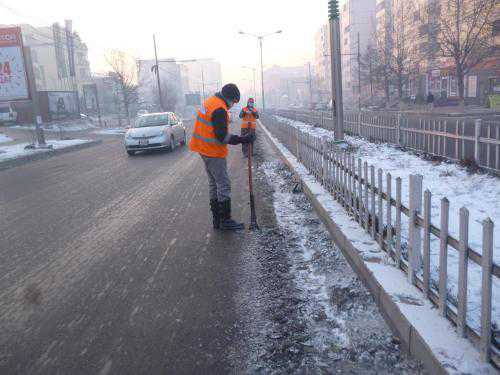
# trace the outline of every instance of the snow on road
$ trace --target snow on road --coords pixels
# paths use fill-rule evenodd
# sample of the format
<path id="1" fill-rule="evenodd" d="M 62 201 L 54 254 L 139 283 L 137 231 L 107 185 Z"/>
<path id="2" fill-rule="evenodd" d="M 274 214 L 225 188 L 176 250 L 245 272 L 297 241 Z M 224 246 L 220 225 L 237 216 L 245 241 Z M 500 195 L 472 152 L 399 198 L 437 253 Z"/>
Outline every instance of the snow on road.
<path id="1" fill-rule="evenodd" d="M 292 372 L 330 372 L 333 367 L 339 372 L 350 373 L 420 373 L 421 369 L 416 362 L 405 359 L 400 352 L 398 343 L 385 323 L 369 293 L 352 270 L 338 248 L 333 245 L 326 229 L 314 212 L 306 196 L 294 187 L 293 174 L 280 162 L 264 162 L 256 174 L 264 174 L 268 182 L 273 188 L 273 204 L 278 226 L 286 244 L 286 253 L 290 266 L 289 273 L 293 276 L 294 292 L 290 297 L 298 301 L 299 321 L 306 326 L 299 341 L 295 336 L 295 341 L 288 351 L 294 353 L 303 353 L 302 358 Z M 275 337 L 286 342 L 284 333 L 274 334 L 270 337 Z M 278 346 L 274 351 L 280 351 Z"/>
<path id="2" fill-rule="evenodd" d="M 13 141 L 13 139 L 6 135 L 2 133 L 0 133 L 0 143 L 5 143 Z"/>
<path id="3" fill-rule="evenodd" d="M 375 144 L 360 138 L 347 136 L 346 140 L 354 147 L 354 155 L 378 168 L 382 168 L 385 173 L 390 172 L 393 179 L 392 191 L 395 192 L 395 177 L 402 177 L 403 204 L 408 207 L 409 195 L 409 174 L 423 174 L 423 189 L 429 189 L 432 194 L 431 221 L 435 225 L 439 227 L 440 219 L 440 199 L 446 197 L 450 202 L 449 233 L 458 240 L 459 216 L 459 208 L 466 207 L 469 211 L 469 246 L 479 253 L 482 253 L 482 221 L 489 216 L 496 225 L 494 231 L 494 262 L 500 265 L 500 179 L 486 174 L 471 174 L 464 168 L 455 163 L 447 162 L 441 163 L 425 160 L 412 153 L 403 151 L 387 144 Z M 481 285 L 481 269 L 474 262 L 469 262 L 468 279 L 468 323 L 478 331 L 480 327 Z M 448 251 L 448 285 L 453 296 L 457 296 L 458 274 L 458 252 L 450 247 Z M 278 121 L 286 123 L 316 136 L 333 138 L 333 132 L 279 116 L 275 116 Z M 436 286 L 438 282 L 439 248 L 439 239 L 431 235 L 431 280 Z M 497 278 L 493 278 L 493 304 L 492 318 L 495 323 L 500 324 L 500 282 Z M 408 238 L 407 230 L 408 226 L 407 218 L 403 214 L 403 239 Z"/>
<path id="4" fill-rule="evenodd" d="M 47 148 L 41 149 L 26 149 L 24 148 L 30 144 L 28 143 L 22 143 L 8 146 L 4 146 L 0 147 L 0 161 L 9 160 L 29 155 L 48 152 L 52 150 Z M 85 143 L 90 142 L 89 140 L 75 139 L 71 140 L 51 140 L 47 141 L 48 146 L 49 145 L 53 147 L 51 148 L 56 150 Z"/>

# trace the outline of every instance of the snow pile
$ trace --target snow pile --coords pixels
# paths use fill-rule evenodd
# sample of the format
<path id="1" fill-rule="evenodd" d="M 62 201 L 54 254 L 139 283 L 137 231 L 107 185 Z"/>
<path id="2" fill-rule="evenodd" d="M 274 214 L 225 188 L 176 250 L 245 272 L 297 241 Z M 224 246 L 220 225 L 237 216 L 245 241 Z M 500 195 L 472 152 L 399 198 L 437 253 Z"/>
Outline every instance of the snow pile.
<path id="1" fill-rule="evenodd" d="M 402 200 L 404 205 L 408 207 L 409 197 L 409 174 L 423 174 L 423 189 L 429 189 L 432 194 L 431 220 L 433 224 L 439 227 L 440 219 L 440 198 L 447 197 L 450 202 L 449 234 L 458 240 L 459 216 L 459 208 L 466 207 L 469 211 L 469 246 L 479 253 L 482 253 L 482 221 L 489 216 L 496 225 L 494 231 L 494 262 L 500 265 L 500 203 L 500 183 L 498 178 L 485 174 L 471 174 L 455 163 L 437 163 L 423 159 L 409 152 L 405 152 L 387 144 L 375 144 L 356 137 L 345 137 L 354 149 L 354 155 L 378 168 L 382 168 L 385 173 L 390 172 L 392 176 L 392 191 L 395 195 L 395 178 L 402 177 Z M 469 262 L 468 279 L 468 324 L 476 330 L 480 330 L 481 282 L 481 268 L 473 262 Z M 448 255 L 448 286 L 452 296 L 457 296 L 459 253 L 449 246 Z M 303 131 L 317 136 L 334 138 L 331 131 L 279 116 L 274 116 L 278 121 L 286 123 Z M 431 235 L 431 282 L 434 286 L 438 285 L 439 239 Z M 492 321 L 500 325 L 500 279 L 493 277 Z M 402 215 L 403 242 L 408 238 L 408 223 L 406 215 Z M 384 192 L 386 187 L 384 178 Z"/>
<path id="2" fill-rule="evenodd" d="M 13 139 L 6 135 L 2 133 L 0 133 L 0 143 L 4 143 L 13 141 Z"/>
<path id="3" fill-rule="evenodd" d="M 26 149 L 24 148 L 30 144 L 26 143 L 18 144 L 0 147 L 0 161 L 9 160 L 30 155 L 48 152 L 55 149 L 55 150 L 62 149 L 68 147 L 86 143 L 92 142 L 88 140 L 75 139 L 71 140 L 53 140 L 47 141 L 47 145 L 52 146 L 52 149 L 47 148 L 39 149 Z"/>
<path id="4" fill-rule="evenodd" d="M 96 128 L 96 126 L 89 121 L 79 120 L 73 120 L 75 121 L 64 122 L 48 123 L 44 123 L 42 126 L 43 130 L 49 132 L 62 132 L 66 131 L 69 132 L 84 131 Z M 10 127 L 14 129 L 29 130 L 35 130 L 35 125 L 15 125 Z"/>

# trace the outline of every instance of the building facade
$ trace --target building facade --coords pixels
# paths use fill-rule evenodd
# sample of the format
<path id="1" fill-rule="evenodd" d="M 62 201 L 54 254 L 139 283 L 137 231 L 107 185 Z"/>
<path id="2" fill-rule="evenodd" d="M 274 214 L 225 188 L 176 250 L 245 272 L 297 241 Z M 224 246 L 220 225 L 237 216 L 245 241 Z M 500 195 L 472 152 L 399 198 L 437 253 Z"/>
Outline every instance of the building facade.
<path id="1" fill-rule="evenodd" d="M 345 105 L 349 107 L 357 107 L 361 92 L 360 93 L 361 82 L 358 67 L 358 51 L 361 57 L 365 52 L 369 43 L 372 41 L 375 29 L 376 4 L 375 0 L 344 0 L 340 2 L 340 33 L 342 60 L 343 93 Z"/>
<path id="2" fill-rule="evenodd" d="M 317 31 L 315 35 L 315 53 L 313 69 L 314 70 L 315 92 L 315 102 L 320 103 L 328 103 L 331 99 L 331 76 L 330 53 L 330 41 L 329 24 L 323 24 Z"/>
<path id="3" fill-rule="evenodd" d="M 455 6 L 447 0 L 429 1 L 431 0 L 377 0 L 376 7 L 376 35 L 378 50 L 382 51 L 381 58 L 392 59 L 387 65 L 392 67 L 391 80 L 389 91 L 392 97 L 396 97 L 398 84 L 395 78 L 398 59 L 404 63 L 403 88 L 403 97 L 411 101 L 416 100 L 424 101 L 430 92 L 443 105 L 458 103 L 459 94 L 454 62 L 452 58 L 443 56 L 439 48 L 439 24 L 444 17 L 449 17 L 449 6 Z M 500 3 L 497 3 L 493 17 L 492 35 L 484 35 L 483 38 L 492 38 L 496 45 L 496 52 L 477 65 L 464 77 L 465 89 L 464 95 L 466 103 L 475 104 L 485 104 L 487 97 L 494 89 L 500 73 L 499 54 L 500 36 Z M 464 9 L 474 4 L 469 0 L 463 0 L 462 5 Z M 439 5 L 442 11 L 432 10 L 435 5 Z M 464 24 L 464 30 L 468 27 Z"/>

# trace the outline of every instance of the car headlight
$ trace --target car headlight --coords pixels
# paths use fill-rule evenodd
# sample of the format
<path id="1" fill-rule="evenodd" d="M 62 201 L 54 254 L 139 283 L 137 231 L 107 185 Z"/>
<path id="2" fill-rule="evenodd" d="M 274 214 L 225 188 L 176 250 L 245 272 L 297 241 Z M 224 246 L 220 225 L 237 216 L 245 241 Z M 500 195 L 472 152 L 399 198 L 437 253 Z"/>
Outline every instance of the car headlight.
<path id="1" fill-rule="evenodd" d="M 133 138 L 131 133 L 127 133 L 126 135 L 126 139 L 130 139 L 129 140 Z"/>

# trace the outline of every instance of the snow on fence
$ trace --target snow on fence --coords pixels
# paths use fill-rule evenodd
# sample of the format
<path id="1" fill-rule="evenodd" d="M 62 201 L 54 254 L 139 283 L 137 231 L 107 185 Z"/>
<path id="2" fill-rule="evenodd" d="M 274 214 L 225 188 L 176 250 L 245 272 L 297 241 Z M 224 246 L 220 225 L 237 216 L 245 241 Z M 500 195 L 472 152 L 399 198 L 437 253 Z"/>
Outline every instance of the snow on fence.
<path id="1" fill-rule="evenodd" d="M 469 117 L 451 117 L 431 115 L 418 115 L 395 113 L 384 113 L 344 111 L 344 129 L 346 133 L 362 137 L 371 140 L 384 142 L 452 160 L 473 161 L 479 166 L 491 171 L 500 172 L 500 118 L 492 118 L 476 119 Z M 281 116 L 304 122 L 327 129 L 333 130 L 333 124 L 331 113 L 323 112 L 285 110 L 277 112 Z"/>
<path id="2" fill-rule="evenodd" d="M 355 158 L 353 154 L 341 149 L 328 138 L 314 135 L 278 120 L 273 116 L 266 116 L 265 125 L 317 179 L 378 244 L 395 265 L 407 274 L 409 282 L 417 286 L 438 309 L 440 315 L 447 318 L 456 325 L 458 334 L 469 339 L 478 346 L 483 361 L 491 361 L 498 367 L 500 363 L 500 350 L 497 340 L 493 337 L 492 310 L 492 288 L 499 285 L 500 267 L 493 262 L 493 235 L 494 223 L 488 218 L 482 222 L 482 247 L 480 251 L 470 248 L 468 241 L 469 229 L 469 210 L 463 206 L 458 213 L 460 221 L 458 238 L 452 237 L 448 231 L 450 213 L 448 198 L 442 198 L 440 204 L 440 221 L 438 225 L 431 222 L 432 193 L 428 190 L 422 192 L 422 175 L 410 175 L 409 192 L 409 203 L 406 207 L 402 201 L 402 178 L 395 178 L 395 187 L 390 173 L 384 174 L 382 169 L 375 170 L 374 166 Z M 480 294 L 478 305 L 480 305 L 479 323 L 475 325 L 468 313 L 468 296 L 472 295 L 471 289 L 477 289 Z M 458 275 L 456 288 L 450 287 L 449 260 L 455 261 L 457 257 L 450 258 L 449 249 L 458 253 Z M 437 275 L 431 275 L 431 246 L 437 245 L 438 260 Z M 384 178 L 386 188 L 384 192 Z M 474 282 L 468 284 L 469 279 Z"/>

